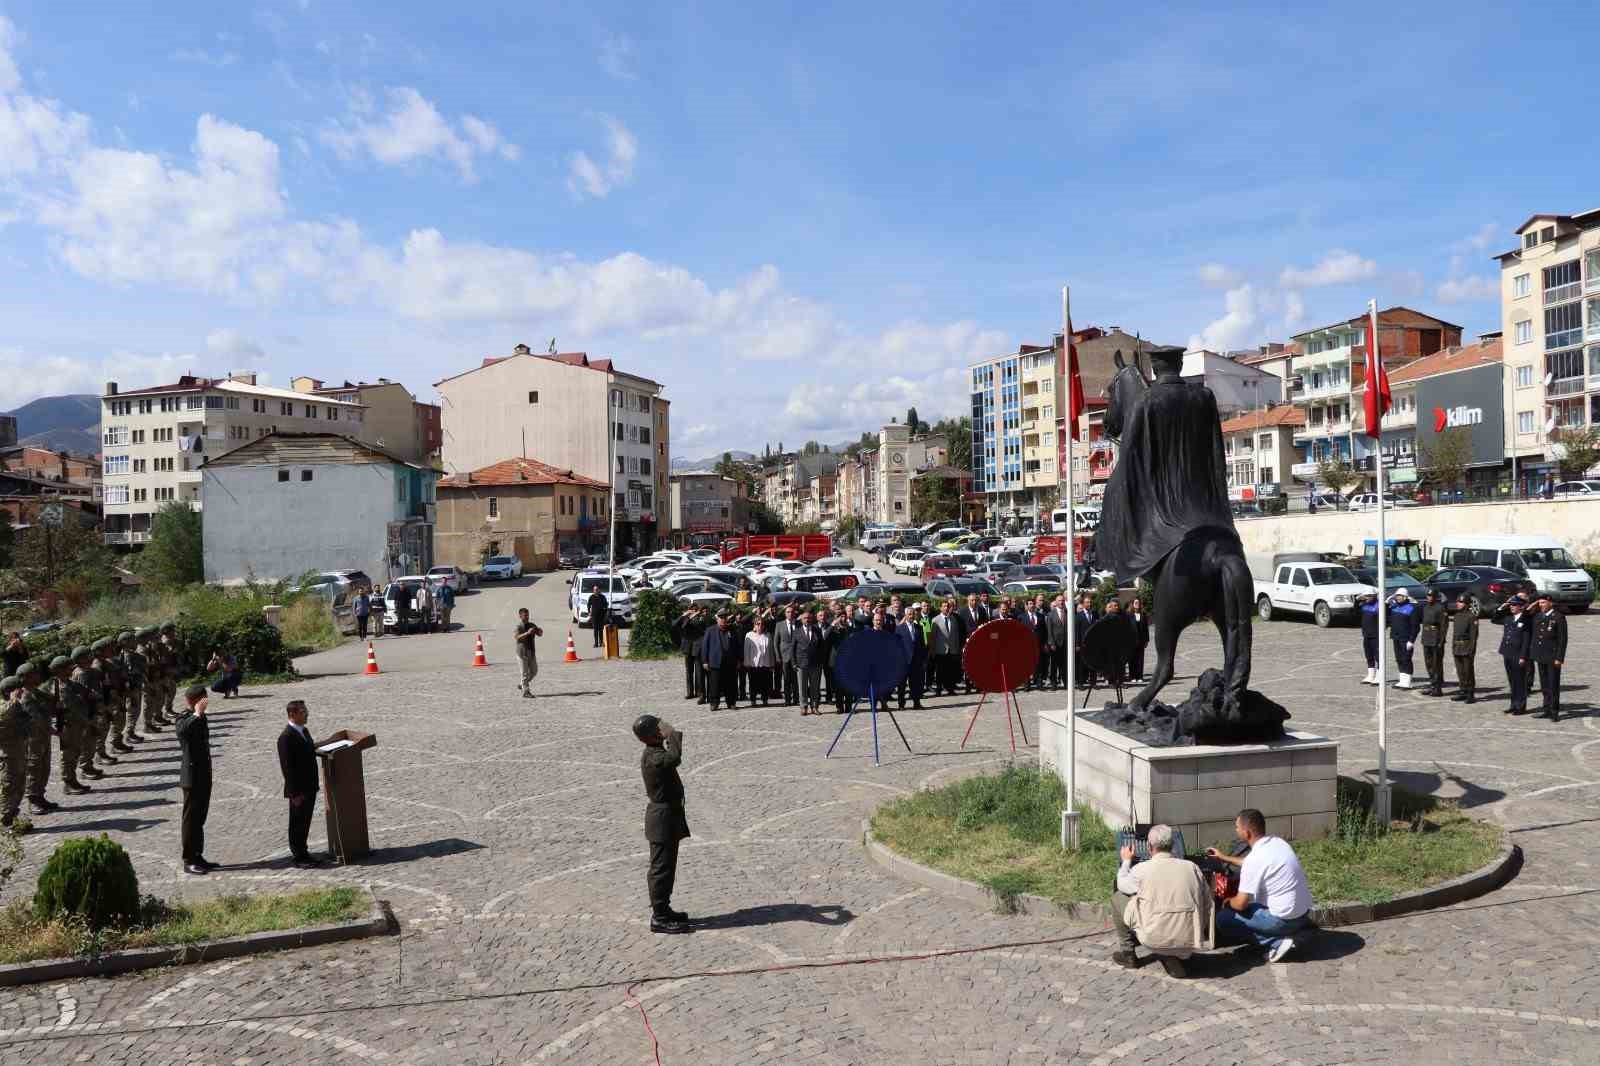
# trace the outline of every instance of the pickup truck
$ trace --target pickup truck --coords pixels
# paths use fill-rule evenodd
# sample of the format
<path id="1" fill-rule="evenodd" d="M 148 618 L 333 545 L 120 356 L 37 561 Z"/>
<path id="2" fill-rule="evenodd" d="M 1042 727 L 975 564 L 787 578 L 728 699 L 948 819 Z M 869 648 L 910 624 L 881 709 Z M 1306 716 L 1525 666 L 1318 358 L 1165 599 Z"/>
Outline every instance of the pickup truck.
<path id="1" fill-rule="evenodd" d="M 1355 620 L 1358 616 L 1360 597 L 1377 592 L 1374 587 L 1361 582 L 1344 566 L 1327 562 L 1311 561 L 1280 561 L 1271 573 L 1256 575 L 1255 590 L 1258 617 L 1265 622 L 1271 620 L 1276 612 L 1310 614 L 1319 627 L 1328 628 L 1336 620 Z"/>

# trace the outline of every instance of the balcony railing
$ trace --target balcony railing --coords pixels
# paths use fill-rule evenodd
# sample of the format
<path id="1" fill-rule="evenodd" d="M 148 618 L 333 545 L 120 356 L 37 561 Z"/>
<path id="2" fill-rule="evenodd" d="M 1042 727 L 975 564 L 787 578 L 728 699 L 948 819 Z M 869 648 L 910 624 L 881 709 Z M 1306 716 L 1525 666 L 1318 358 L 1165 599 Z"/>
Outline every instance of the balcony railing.
<path id="1" fill-rule="evenodd" d="M 149 539 L 149 531 L 106 531 L 103 536 L 103 542 L 108 545 L 129 545 L 146 543 Z"/>
<path id="2" fill-rule="evenodd" d="M 1582 294 L 1583 286 L 1580 282 L 1574 282 L 1545 290 L 1544 295 L 1544 305 L 1548 306 L 1569 301 L 1577 298 Z"/>
<path id="3" fill-rule="evenodd" d="M 1585 388 L 1585 379 L 1581 377 L 1570 378 L 1553 380 L 1546 388 L 1546 397 L 1555 397 L 1571 395 L 1582 393 Z"/>
<path id="4" fill-rule="evenodd" d="M 1547 334 L 1545 338 L 1545 351 L 1552 351 L 1577 345 L 1582 343 L 1583 335 L 1582 327 Z"/>

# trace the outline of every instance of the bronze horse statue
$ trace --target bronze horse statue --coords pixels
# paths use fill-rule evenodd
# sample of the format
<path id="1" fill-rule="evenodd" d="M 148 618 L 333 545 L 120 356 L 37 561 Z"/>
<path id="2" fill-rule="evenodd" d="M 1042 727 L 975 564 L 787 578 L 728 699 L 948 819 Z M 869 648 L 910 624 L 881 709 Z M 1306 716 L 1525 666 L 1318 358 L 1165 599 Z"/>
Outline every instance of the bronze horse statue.
<path id="1" fill-rule="evenodd" d="M 1151 624 L 1157 658 L 1153 676 L 1126 706 L 1129 712 L 1142 713 L 1173 676 L 1178 638 L 1186 627 L 1209 616 L 1225 648 L 1220 704 L 1181 731 L 1227 735 L 1246 731 L 1252 714 L 1245 701 L 1251 670 L 1253 581 L 1228 504 L 1219 421 L 1214 397 L 1204 386 L 1183 382 L 1179 374 L 1181 350 L 1165 349 L 1151 353 L 1161 372 L 1153 381 L 1146 378 L 1137 353 L 1130 365 L 1118 350 L 1113 358 L 1118 370 L 1106 388 L 1105 432 L 1122 447 L 1105 495 L 1095 545 L 1098 558 L 1110 562 L 1120 581 L 1146 577 L 1155 588 Z"/>

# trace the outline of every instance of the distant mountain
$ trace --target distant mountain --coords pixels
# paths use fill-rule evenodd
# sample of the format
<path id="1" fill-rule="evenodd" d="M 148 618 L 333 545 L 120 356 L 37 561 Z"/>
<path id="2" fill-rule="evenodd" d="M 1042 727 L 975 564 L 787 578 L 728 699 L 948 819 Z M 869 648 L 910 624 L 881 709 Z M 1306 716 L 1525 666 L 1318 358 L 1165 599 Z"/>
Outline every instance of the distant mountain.
<path id="1" fill-rule="evenodd" d="M 16 417 L 19 442 L 53 449 L 92 454 L 99 452 L 101 397 L 91 394 L 72 394 L 40 398 L 7 413 Z"/>
<path id="2" fill-rule="evenodd" d="M 723 453 L 718 453 L 707 458 L 695 459 L 680 457 L 673 458 L 671 462 L 671 470 L 676 471 L 701 470 L 711 470 L 721 459 Z M 731 451 L 730 456 L 737 461 L 749 461 L 758 458 L 754 454 L 742 451 Z"/>

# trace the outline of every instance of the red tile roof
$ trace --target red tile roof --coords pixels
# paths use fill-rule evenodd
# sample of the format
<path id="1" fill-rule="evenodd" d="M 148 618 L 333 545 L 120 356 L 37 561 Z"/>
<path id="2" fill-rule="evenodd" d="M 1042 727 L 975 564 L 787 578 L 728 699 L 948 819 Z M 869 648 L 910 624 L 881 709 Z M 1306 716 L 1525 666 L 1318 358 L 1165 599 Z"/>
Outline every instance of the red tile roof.
<path id="1" fill-rule="evenodd" d="M 462 489 L 490 486 L 537 485 L 570 485 L 604 490 L 609 487 L 603 482 L 576 474 L 570 470 L 562 470 L 537 460 L 525 458 L 513 458 L 464 474 L 458 474 L 439 480 L 438 487 L 442 489 Z"/>
<path id="2" fill-rule="evenodd" d="M 1390 386 L 1483 365 L 1501 363 L 1503 359 L 1503 346 L 1500 337 L 1463 346 L 1445 349 L 1416 360 L 1389 374 Z"/>
<path id="3" fill-rule="evenodd" d="M 1284 404 L 1264 410 L 1252 410 L 1221 423 L 1221 432 L 1225 434 L 1279 426 L 1299 426 L 1305 424 L 1306 414 L 1304 409 L 1288 404 Z"/>

